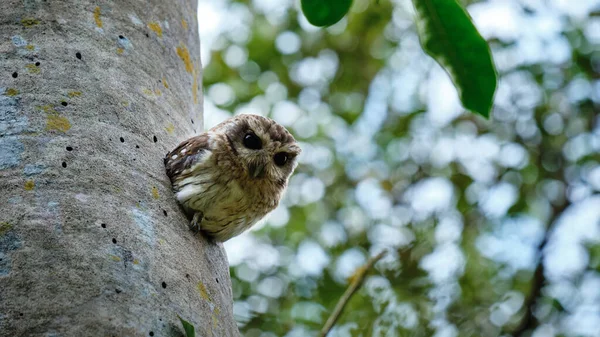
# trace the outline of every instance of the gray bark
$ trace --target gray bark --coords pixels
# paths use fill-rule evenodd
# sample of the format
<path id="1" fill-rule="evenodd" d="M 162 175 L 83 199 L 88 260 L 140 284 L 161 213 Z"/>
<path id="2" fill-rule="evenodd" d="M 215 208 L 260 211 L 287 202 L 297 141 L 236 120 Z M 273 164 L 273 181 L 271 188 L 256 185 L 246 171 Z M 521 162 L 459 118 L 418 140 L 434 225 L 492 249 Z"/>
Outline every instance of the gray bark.
<path id="1" fill-rule="evenodd" d="M 163 164 L 163 155 L 202 127 L 201 70 L 195 0 L 128 0 L 116 1 L 0 0 L 0 336 L 167 336 L 184 334 L 177 315 L 194 324 L 198 336 L 239 336 L 232 312 L 232 296 L 227 259 L 221 244 L 214 244 L 188 230 L 187 221 L 176 204 Z"/>

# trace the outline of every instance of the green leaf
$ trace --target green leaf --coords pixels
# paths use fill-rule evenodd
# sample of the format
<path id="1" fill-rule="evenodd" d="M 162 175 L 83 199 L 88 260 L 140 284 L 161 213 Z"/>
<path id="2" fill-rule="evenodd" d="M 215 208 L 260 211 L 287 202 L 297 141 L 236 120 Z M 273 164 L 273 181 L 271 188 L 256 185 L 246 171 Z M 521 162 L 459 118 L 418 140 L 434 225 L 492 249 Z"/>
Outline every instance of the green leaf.
<path id="1" fill-rule="evenodd" d="M 466 11 L 454 0 L 412 0 L 416 10 L 417 16 L 416 22 L 423 49 L 430 55 L 447 71 L 458 91 L 464 107 L 487 118 L 490 112 L 497 83 L 497 76 L 489 47 L 477 30 Z"/>
<path id="2" fill-rule="evenodd" d="M 325 26 L 330 26 L 341 20 L 348 12 L 352 4 L 352 0 L 301 0 L 302 11 L 309 22 L 313 25 L 322 27 Z"/>
<path id="3" fill-rule="evenodd" d="M 183 319 L 178 315 L 177 315 L 183 326 L 186 336 L 187 337 L 195 337 L 195 327 L 190 323 Z"/>

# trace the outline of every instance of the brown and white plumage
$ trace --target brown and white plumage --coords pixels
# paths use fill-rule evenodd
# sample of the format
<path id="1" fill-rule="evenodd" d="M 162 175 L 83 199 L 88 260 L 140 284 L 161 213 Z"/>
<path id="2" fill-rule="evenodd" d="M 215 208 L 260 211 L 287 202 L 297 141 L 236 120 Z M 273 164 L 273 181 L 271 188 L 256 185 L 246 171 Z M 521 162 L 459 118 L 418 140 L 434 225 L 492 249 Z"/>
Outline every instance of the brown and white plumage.
<path id="1" fill-rule="evenodd" d="M 171 180 L 176 197 L 188 214 L 193 217 L 191 228 L 202 231 L 219 241 L 225 241 L 249 228 L 277 206 L 290 176 L 296 166 L 296 157 L 301 151 L 293 136 L 282 126 L 270 119 L 256 115 L 243 114 L 233 117 L 217 125 L 205 133 L 191 138 L 183 142 L 165 157 L 166 172 Z"/>

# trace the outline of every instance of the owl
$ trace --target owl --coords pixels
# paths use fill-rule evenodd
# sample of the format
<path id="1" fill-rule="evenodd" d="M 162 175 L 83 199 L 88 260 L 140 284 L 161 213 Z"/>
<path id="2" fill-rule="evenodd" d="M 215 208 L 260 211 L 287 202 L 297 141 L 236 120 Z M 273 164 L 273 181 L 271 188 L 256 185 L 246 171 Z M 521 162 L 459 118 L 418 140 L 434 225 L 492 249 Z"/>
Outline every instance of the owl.
<path id="1" fill-rule="evenodd" d="M 176 198 L 190 219 L 190 230 L 201 231 L 216 240 L 223 242 L 245 231 L 271 211 L 276 208 L 287 185 L 289 178 L 297 164 L 297 156 L 302 152 L 294 137 L 282 126 L 268 118 L 257 115 L 243 114 L 231 118 L 217 125 L 204 133 L 184 141 L 166 156 L 164 160 L 167 174 L 171 181 Z"/>

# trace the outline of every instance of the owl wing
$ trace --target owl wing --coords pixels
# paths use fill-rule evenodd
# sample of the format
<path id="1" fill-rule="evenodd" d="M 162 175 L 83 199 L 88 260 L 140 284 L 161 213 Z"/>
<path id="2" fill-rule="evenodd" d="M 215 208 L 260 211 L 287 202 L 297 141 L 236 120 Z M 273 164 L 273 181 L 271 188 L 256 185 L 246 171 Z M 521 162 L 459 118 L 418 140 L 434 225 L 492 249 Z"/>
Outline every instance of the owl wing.
<path id="1" fill-rule="evenodd" d="M 177 147 L 166 155 L 164 159 L 164 163 L 166 168 L 166 173 L 173 183 L 175 179 L 179 175 L 184 171 L 192 167 L 194 163 L 197 163 L 200 159 L 211 151 L 209 147 L 209 135 L 205 133 L 194 137 L 193 137 L 183 142 Z"/>

